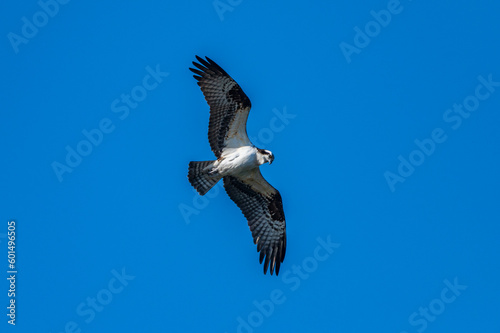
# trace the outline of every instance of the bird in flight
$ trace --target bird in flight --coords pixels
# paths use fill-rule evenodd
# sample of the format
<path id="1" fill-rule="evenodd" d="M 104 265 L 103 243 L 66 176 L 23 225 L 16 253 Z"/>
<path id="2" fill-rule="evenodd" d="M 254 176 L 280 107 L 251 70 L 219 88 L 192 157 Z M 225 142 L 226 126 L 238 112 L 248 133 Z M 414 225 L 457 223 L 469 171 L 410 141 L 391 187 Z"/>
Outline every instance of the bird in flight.
<path id="1" fill-rule="evenodd" d="M 210 108 L 210 114 L 208 136 L 210 146 L 217 159 L 210 161 L 193 161 L 189 163 L 188 178 L 191 184 L 200 195 L 205 195 L 219 180 L 223 178 L 224 188 L 229 196 L 241 210 L 247 221 L 260 256 L 260 263 L 264 262 L 264 275 L 270 267 L 271 276 L 275 270 L 277 276 L 285 256 L 286 246 L 286 225 L 281 196 L 279 192 L 266 181 L 260 171 L 260 165 L 273 162 L 274 156 L 271 151 L 255 147 L 249 140 L 246 129 L 246 123 L 252 103 L 237 83 L 222 68 L 209 58 L 205 59 L 195 56 L 199 63 L 193 62 L 194 68 L 190 68 Z"/>

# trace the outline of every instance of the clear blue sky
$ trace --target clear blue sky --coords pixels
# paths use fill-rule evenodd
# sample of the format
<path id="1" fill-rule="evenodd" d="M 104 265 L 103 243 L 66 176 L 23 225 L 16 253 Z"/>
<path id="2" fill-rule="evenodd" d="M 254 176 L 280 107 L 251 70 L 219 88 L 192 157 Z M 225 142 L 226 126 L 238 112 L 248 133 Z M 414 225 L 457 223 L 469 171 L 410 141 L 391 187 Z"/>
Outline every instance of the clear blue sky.
<path id="1" fill-rule="evenodd" d="M 1 94 L 0 253 L 3 277 L 7 277 L 7 221 L 15 219 L 17 230 L 16 328 L 7 323 L 8 281 L 0 282 L 1 332 L 342 332 L 500 332 L 500 241 L 500 157 L 500 91 L 499 4 L 494 2 L 400 0 L 315 2 L 293 1 L 201 1 L 99 2 L 34 0 L 4 3 L 0 12 Z M 187 179 L 188 161 L 213 159 L 207 139 L 209 109 L 189 69 L 195 55 L 211 57 L 236 79 L 253 103 L 247 130 L 257 146 L 274 151 L 275 163 L 261 167 L 264 177 L 281 192 L 287 221 L 288 249 L 279 276 L 264 275 L 244 215 L 218 186 L 204 198 L 196 196 Z"/>

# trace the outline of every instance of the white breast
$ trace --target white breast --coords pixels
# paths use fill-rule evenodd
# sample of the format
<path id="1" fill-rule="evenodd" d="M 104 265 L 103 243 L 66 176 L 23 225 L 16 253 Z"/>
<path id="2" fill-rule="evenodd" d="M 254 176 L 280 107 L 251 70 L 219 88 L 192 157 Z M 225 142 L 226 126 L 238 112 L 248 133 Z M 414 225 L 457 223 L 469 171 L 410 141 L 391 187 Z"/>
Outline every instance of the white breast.
<path id="1" fill-rule="evenodd" d="M 220 174 L 224 175 L 235 175 L 239 173 L 243 173 L 258 166 L 256 154 L 256 149 L 251 146 L 244 146 L 237 148 L 225 148 L 221 156 L 220 162 L 216 166 Z"/>

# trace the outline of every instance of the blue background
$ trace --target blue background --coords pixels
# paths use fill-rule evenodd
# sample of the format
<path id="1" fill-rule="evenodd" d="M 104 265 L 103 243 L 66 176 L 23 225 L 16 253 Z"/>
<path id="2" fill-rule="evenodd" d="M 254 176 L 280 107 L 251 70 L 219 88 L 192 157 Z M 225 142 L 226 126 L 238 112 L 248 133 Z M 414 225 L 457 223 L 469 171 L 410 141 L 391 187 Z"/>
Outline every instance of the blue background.
<path id="1" fill-rule="evenodd" d="M 0 12 L 1 50 L 1 114 L 0 237 L 3 258 L 7 257 L 5 232 L 10 218 L 17 221 L 17 328 L 7 324 L 7 281 L 0 282 L 2 331 L 37 332 L 109 332 L 367 332 L 499 332 L 500 295 L 499 156 L 500 86 L 455 129 L 443 117 L 446 111 L 475 93 L 479 76 L 500 81 L 499 56 L 500 4 L 491 2 L 402 0 L 385 28 L 373 23 L 374 15 L 392 5 L 387 1 L 234 1 L 218 13 L 212 1 L 91 2 L 73 1 L 51 8 L 53 17 L 41 15 L 42 6 L 34 0 L 4 3 Z M 261 167 L 264 177 L 282 193 L 287 221 L 288 249 L 279 277 L 264 275 L 244 217 L 227 195 L 216 187 L 204 201 L 195 194 L 186 178 L 188 161 L 213 159 L 207 140 L 208 108 L 188 68 L 195 55 L 211 57 L 238 81 L 253 103 L 247 130 L 259 146 L 274 151 L 275 163 Z M 384 173 L 398 173 L 399 155 L 406 159 L 418 148 L 413 140 L 426 140 L 437 127 L 447 136 L 425 160 L 391 190 Z M 53 163 L 66 164 L 67 146 L 74 150 L 85 138 L 82 130 L 92 131 L 107 117 L 114 128 L 78 165 L 58 178 Z M 124 94 L 140 93 L 148 67 L 169 73 L 123 120 L 110 105 Z M 33 15 L 41 27 L 15 48 L 9 39 L 15 34 L 22 37 L 23 17 L 33 23 Z M 323 262 L 314 257 L 319 238 L 340 244 Z M 364 31 L 368 23 L 370 36 L 357 38 L 358 50 L 346 58 L 340 44 L 355 46 L 356 27 Z M 99 311 L 90 310 L 87 300 L 98 297 L 105 303 Z M 444 281 L 455 282 L 468 287 L 454 295 Z M 129 279 L 122 286 L 112 273 L 124 270 Z M 430 306 L 437 315 L 427 320 L 419 311 Z M 285 110 L 290 115 L 286 123 L 272 119 Z M 281 295 L 279 304 L 269 305 L 272 291 Z M 294 273 L 305 264 L 310 273 Z M 7 270 L 6 259 L 1 259 L 4 275 Z"/>

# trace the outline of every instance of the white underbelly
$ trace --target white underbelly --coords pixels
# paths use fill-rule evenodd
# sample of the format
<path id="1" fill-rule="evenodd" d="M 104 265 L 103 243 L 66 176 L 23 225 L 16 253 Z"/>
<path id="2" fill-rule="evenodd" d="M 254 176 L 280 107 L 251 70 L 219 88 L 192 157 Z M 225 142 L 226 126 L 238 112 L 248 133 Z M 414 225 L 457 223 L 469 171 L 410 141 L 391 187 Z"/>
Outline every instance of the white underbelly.
<path id="1" fill-rule="evenodd" d="M 223 151 L 221 162 L 217 166 L 218 171 L 222 175 L 235 175 L 240 173 L 245 172 L 258 166 L 255 148 L 250 146 L 238 147 L 240 148 L 228 149 L 224 152 Z"/>

